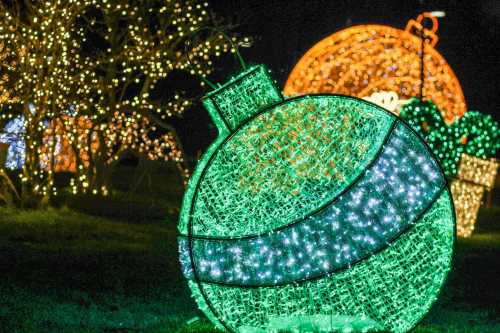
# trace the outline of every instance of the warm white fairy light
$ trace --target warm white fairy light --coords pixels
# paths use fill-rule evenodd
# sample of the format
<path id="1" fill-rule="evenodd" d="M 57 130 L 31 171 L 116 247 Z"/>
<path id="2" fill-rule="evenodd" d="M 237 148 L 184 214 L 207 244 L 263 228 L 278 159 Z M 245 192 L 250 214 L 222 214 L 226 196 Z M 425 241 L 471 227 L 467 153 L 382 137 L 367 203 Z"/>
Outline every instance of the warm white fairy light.
<path id="1" fill-rule="evenodd" d="M 193 103 L 181 90 L 174 90 L 171 99 L 157 95 L 157 87 L 167 82 L 174 71 L 183 71 L 193 75 L 207 76 L 213 69 L 213 59 L 231 51 L 230 43 L 219 34 L 215 33 L 194 39 L 186 51 L 184 46 L 193 33 L 201 27 L 213 25 L 207 3 L 198 1 L 144 0 L 131 5 L 129 1 L 83 0 L 66 1 L 50 0 L 41 2 L 24 2 L 22 15 L 8 4 L 0 3 L 0 95 L 1 119 L 9 119 L 21 113 L 25 120 L 26 161 L 20 177 L 23 182 L 31 185 L 34 193 L 44 195 L 58 192 L 54 189 L 53 172 L 65 170 L 74 171 L 73 189 L 102 193 L 102 184 L 106 182 L 105 171 L 112 167 L 124 151 L 133 151 L 148 158 L 175 162 L 186 182 L 189 173 L 179 139 L 170 119 L 181 116 Z M 125 129 L 126 134 L 112 132 Z M 15 82 L 8 79 L 15 76 Z"/>
<path id="2" fill-rule="evenodd" d="M 499 163 L 495 158 L 489 159 L 485 159 L 476 157 L 466 154 L 462 154 L 461 157 L 457 176 L 459 179 L 474 183 L 475 184 L 483 186 L 489 189 L 493 189 L 499 165 Z"/>
<path id="3" fill-rule="evenodd" d="M 470 237 L 474 231 L 478 212 L 481 205 L 484 192 L 484 187 L 480 185 L 459 180 L 453 180 L 450 185 L 454 203 L 457 222 L 457 235 L 460 237 Z"/>
<path id="4" fill-rule="evenodd" d="M 81 71 L 82 65 L 78 55 L 79 45 L 77 37 L 80 31 L 75 23 L 88 6 L 97 5 L 97 1 L 83 0 L 68 1 L 54 0 L 40 2 L 21 2 L 17 11 L 15 5 L 4 3 L 0 4 L 0 41 L 8 51 L 7 59 L 14 65 L 1 68 L 0 72 L 16 78 L 5 86 L 10 95 L 9 101 L 0 104 L 6 114 L 23 116 L 25 133 L 23 138 L 26 144 L 25 161 L 20 177 L 24 185 L 25 194 L 45 195 L 55 193 L 53 174 L 52 170 L 45 171 L 41 163 L 42 151 L 46 120 L 57 118 L 72 105 L 77 112 L 86 107 L 86 101 L 80 97 L 91 91 L 85 83 L 88 73 Z M 52 140 L 46 148 L 51 158 L 54 154 L 56 142 Z"/>

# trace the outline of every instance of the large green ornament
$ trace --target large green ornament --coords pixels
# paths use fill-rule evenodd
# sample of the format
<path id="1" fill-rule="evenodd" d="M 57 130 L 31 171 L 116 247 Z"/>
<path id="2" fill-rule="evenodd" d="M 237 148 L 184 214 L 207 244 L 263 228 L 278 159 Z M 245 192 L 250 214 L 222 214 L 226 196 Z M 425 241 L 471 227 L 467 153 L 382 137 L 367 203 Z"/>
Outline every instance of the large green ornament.
<path id="1" fill-rule="evenodd" d="M 186 191 L 180 219 L 180 260 L 194 297 L 200 308 L 218 328 L 238 332 L 262 332 L 300 325 L 313 325 L 324 330 L 377 329 L 401 332 L 409 330 L 423 317 L 435 300 L 450 268 L 454 238 L 454 211 L 443 173 L 428 147 L 413 129 L 382 108 L 357 98 L 335 95 L 308 95 L 284 100 L 264 66 L 253 66 L 208 94 L 202 101 L 219 129 L 219 135 L 199 162 Z"/>

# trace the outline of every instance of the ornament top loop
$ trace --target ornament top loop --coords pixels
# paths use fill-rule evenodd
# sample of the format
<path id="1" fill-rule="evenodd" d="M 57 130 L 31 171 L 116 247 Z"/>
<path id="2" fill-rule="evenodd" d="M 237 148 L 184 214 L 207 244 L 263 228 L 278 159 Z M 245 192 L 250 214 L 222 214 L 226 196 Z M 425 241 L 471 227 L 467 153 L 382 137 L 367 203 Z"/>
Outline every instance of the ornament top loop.
<path id="1" fill-rule="evenodd" d="M 420 37 L 424 37 L 428 41 L 430 45 L 434 47 L 437 43 L 439 39 L 436 33 L 438 29 L 438 22 L 437 17 L 430 12 L 424 12 L 419 14 L 416 19 L 410 19 L 408 22 L 405 30 Z M 430 29 L 424 27 L 424 23 L 425 19 L 429 19 L 432 25 Z"/>
<path id="2" fill-rule="evenodd" d="M 265 108 L 283 100 L 283 96 L 270 75 L 266 67 L 262 65 L 257 65 L 251 67 L 235 76 L 219 87 L 208 93 L 203 99 L 203 103 L 219 130 L 219 134 L 229 134 L 236 130 L 240 125 Z"/>

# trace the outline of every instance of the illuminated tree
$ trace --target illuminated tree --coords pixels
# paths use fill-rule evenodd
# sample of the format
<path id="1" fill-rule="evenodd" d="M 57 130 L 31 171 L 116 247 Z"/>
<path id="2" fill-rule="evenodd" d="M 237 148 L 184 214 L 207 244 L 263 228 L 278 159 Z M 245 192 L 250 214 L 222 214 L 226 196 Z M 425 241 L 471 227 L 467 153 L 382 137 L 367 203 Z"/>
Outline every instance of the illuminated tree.
<path id="1" fill-rule="evenodd" d="M 132 152 L 141 158 L 175 162 L 185 182 L 189 174 L 181 143 L 171 120 L 179 118 L 192 103 L 192 99 L 175 85 L 172 75 L 179 71 L 189 75 L 206 76 L 213 71 L 212 59 L 230 51 L 230 43 L 219 33 L 206 34 L 193 38 L 194 33 L 201 28 L 217 24 L 208 13 L 208 4 L 195 1 L 146 0 L 128 1 L 122 0 L 104 5 L 84 17 L 88 43 L 85 49 L 95 75 L 92 87 L 93 96 L 88 112 L 94 125 L 92 129 L 100 144 L 97 149 L 86 148 L 90 153 L 89 166 L 78 166 L 79 174 L 72 190 L 86 190 L 107 192 L 107 181 L 114 166 L 125 152 Z M 73 130 L 71 124 L 65 122 L 69 130 Z M 92 140 L 87 140 L 87 145 L 92 145 Z"/>
<path id="2" fill-rule="evenodd" d="M 18 1 L 0 4 L 0 40 L 2 59 L 9 59 L 18 66 L 2 65 L 0 85 L 5 87 L 0 104 L 3 119 L 21 118 L 25 125 L 22 131 L 26 152 L 21 177 L 25 197 L 40 199 L 57 193 L 53 178 L 54 172 L 68 171 L 77 173 L 71 183 L 73 192 L 86 192 L 107 194 L 110 175 L 114 166 L 126 152 L 131 152 L 143 159 L 172 161 L 176 163 L 185 181 L 189 175 L 181 144 L 171 120 L 180 117 L 192 103 L 188 94 L 178 88 L 172 75 L 179 71 L 190 76 L 206 76 L 213 71 L 213 59 L 231 51 L 230 43 L 219 33 L 206 33 L 193 38 L 194 32 L 201 28 L 219 25 L 208 12 L 208 4 L 196 1 L 146 0 L 128 1 L 78 0 L 72 1 L 50 0 L 44 2 Z"/>
<path id="3" fill-rule="evenodd" d="M 0 77 L 0 105 L 8 104 L 15 101 L 10 94 L 10 93 L 6 86 L 9 82 L 9 75 L 3 71 L 8 71 L 16 67 L 16 63 L 9 58 L 10 49 L 6 47 L 4 42 L 0 41 L 0 73 L 4 73 Z"/>
<path id="4" fill-rule="evenodd" d="M 0 42 L 11 65 L 1 65 L 0 76 L 12 78 L 5 85 L 9 97 L 0 101 L 3 120 L 21 116 L 24 120 L 25 162 L 20 176 L 23 186 L 22 193 L 24 202 L 39 203 L 42 198 L 47 198 L 56 191 L 53 179 L 53 171 L 43 165 L 53 165 L 54 154 L 57 143 L 56 137 L 44 142 L 47 122 L 65 115 L 70 109 L 77 113 L 87 108 L 88 102 L 86 97 L 90 91 L 88 84 L 91 72 L 85 69 L 85 65 L 80 56 L 82 29 L 75 24 L 80 16 L 92 5 L 92 1 L 78 0 L 67 1 L 58 0 L 26 1 L 0 2 Z M 42 145 L 46 150 L 43 155 Z"/>

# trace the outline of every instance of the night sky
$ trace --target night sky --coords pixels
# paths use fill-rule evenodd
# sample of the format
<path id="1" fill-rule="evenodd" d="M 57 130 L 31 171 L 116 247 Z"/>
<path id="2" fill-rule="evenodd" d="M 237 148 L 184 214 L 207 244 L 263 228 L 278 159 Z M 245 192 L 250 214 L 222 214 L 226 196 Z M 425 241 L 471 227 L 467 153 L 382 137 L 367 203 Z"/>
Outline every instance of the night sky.
<path id="1" fill-rule="evenodd" d="M 498 82 L 500 59 L 500 4 L 500 0 L 464 1 L 391 1 L 291 0 L 213 0 L 209 2 L 214 12 L 236 26 L 231 30 L 239 35 L 253 37 L 253 47 L 240 50 L 247 63 L 264 63 L 271 69 L 280 87 L 283 87 L 289 73 L 304 53 L 317 42 L 331 34 L 348 26 L 371 23 L 385 24 L 397 28 L 404 29 L 408 20 L 415 17 L 423 11 L 442 10 L 446 11 L 446 17 L 439 19 L 439 28 L 437 33 L 440 39 L 436 48 L 449 63 L 461 83 L 468 109 L 491 114 L 500 122 L 500 86 Z M 211 124 L 208 116 L 199 102 L 194 109 L 188 112 L 179 124 L 179 134 L 184 142 L 187 153 L 193 155 L 200 150 L 204 150 L 216 135 L 216 130 Z M 236 61 L 217 61 L 217 73 L 212 77 L 212 81 L 219 81 L 238 70 Z"/>

